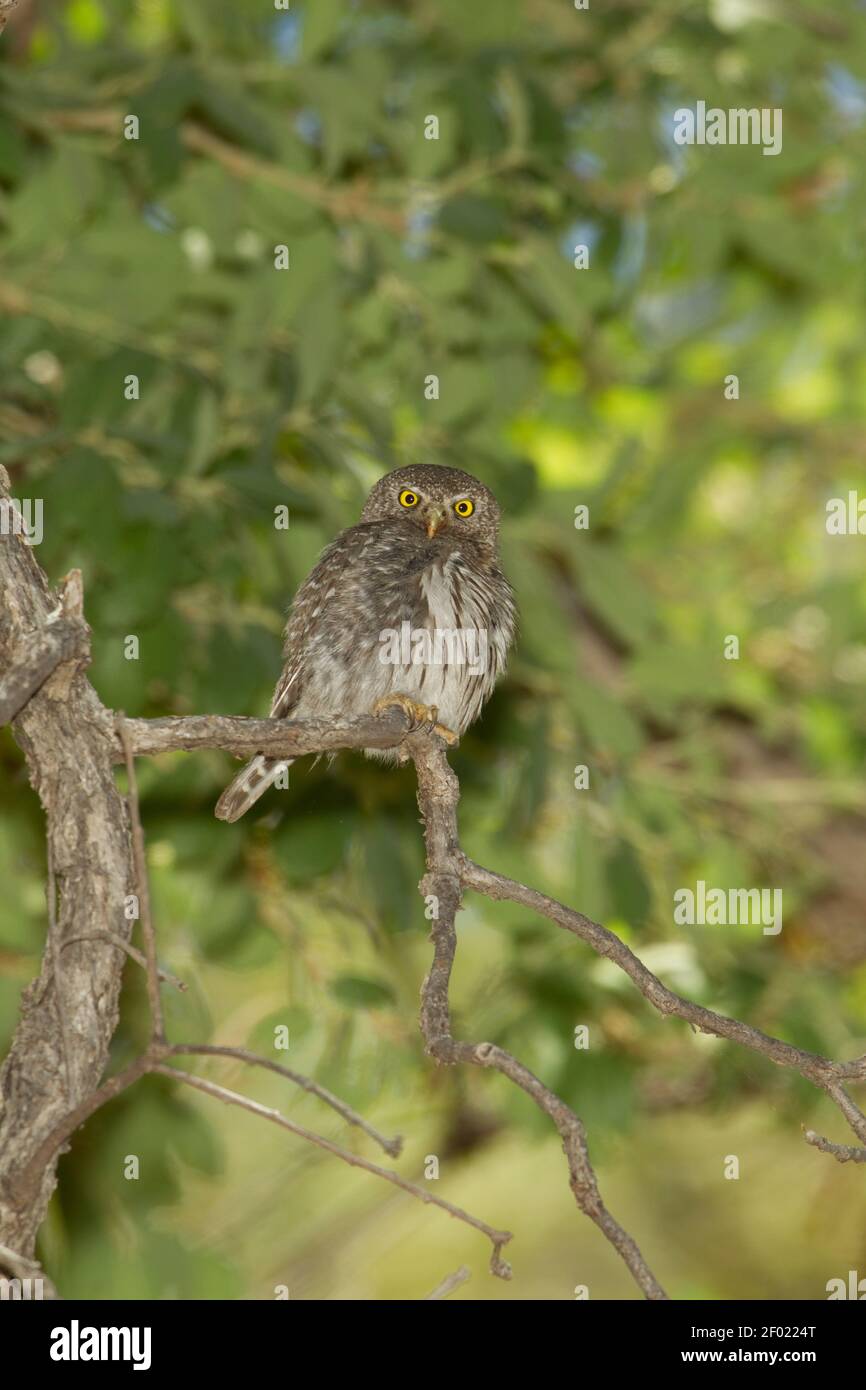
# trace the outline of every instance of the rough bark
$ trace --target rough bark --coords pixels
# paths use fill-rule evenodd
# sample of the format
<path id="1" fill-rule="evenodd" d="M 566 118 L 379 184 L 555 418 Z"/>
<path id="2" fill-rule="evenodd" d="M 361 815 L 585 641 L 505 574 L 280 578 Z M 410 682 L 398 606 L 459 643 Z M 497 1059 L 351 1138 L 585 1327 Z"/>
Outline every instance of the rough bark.
<path id="1" fill-rule="evenodd" d="M 0 1241 L 26 1258 L 32 1255 L 37 1233 L 56 1182 L 56 1158 L 39 1174 L 31 1200 L 22 1204 L 15 1195 L 39 1147 L 59 1121 L 96 1089 L 105 1069 L 118 1015 L 118 1000 L 125 955 L 107 941 L 71 942 L 75 936 L 104 934 L 107 928 L 128 941 L 131 924 L 124 918 L 123 901 L 131 881 L 130 837 L 125 805 L 113 778 L 113 741 L 106 729 L 105 712 L 84 672 L 79 576 L 71 574 L 58 594 L 52 591 L 31 547 L 17 534 L 0 534 L 0 674 L 18 673 L 20 695 L 29 683 L 21 678 L 22 660 L 29 652 L 38 688 L 14 719 L 11 730 L 26 756 L 29 778 L 45 810 L 49 889 L 48 938 L 40 975 L 23 991 L 20 1022 L 0 1074 Z M 59 660 L 50 674 L 45 669 L 45 652 L 50 649 Z M 8 495 L 8 477 L 0 467 L 0 496 Z"/>

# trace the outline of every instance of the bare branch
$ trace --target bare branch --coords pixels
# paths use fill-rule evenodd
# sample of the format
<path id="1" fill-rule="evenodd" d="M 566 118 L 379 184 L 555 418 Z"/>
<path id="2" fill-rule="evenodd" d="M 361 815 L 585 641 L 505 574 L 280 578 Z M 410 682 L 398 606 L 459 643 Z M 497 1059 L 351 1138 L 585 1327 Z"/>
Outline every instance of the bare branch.
<path id="1" fill-rule="evenodd" d="M 267 161 L 221 139 L 199 123 L 187 121 L 182 126 L 182 139 L 188 149 L 208 156 L 237 178 L 271 184 L 325 210 L 342 223 L 355 220 L 380 226 L 400 236 L 406 231 L 406 216 L 403 209 L 371 199 L 367 188 L 361 183 L 354 188 L 335 189 L 310 178 L 285 169 L 282 165 Z"/>
<path id="2" fill-rule="evenodd" d="M 7 1181 L 6 1187 L 14 1208 L 26 1210 L 34 1200 L 46 1172 L 57 1158 L 76 1129 L 100 1108 L 128 1088 L 154 1067 L 154 1053 L 148 1052 L 139 1057 L 125 1069 L 101 1085 L 71 1110 L 64 1114 L 61 1120 L 46 1136 L 30 1158 L 27 1166 L 14 1173 Z"/>
<path id="3" fill-rule="evenodd" d="M 647 1299 L 666 1300 L 667 1295 L 650 1271 L 634 1240 L 623 1229 L 604 1206 L 589 1156 L 584 1126 L 569 1106 L 511 1054 L 489 1042 L 474 1043 L 456 1042 L 451 1035 L 448 990 L 457 944 L 455 918 L 461 902 L 461 857 L 457 837 L 457 807 L 460 786 L 443 752 L 415 734 L 408 739 L 418 776 L 418 800 L 424 821 L 428 871 L 420 885 L 421 893 L 437 903 L 431 930 L 434 947 L 434 960 L 422 987 L 421 1028 L 428 1053 L 442 1064 L 466 1063 L 497 1070 L 522 1089 L 553 1122 L 561 1138 L 568 1165 L 570 1186 L 579 1208 L 592 1219 L 621 1256 Z"/>
<path id="4" fill-rule="evenodd" d="M 702 1032 L 726 1038 L 762 1052 L 778 1064 L 812 1072 L 812 1079 L 840 1072 L 852 1076 L 866 1075 L 866 1056 L 853 1063 L 837 1064 L 771 1037 L 748 1025 L 688 1001 L 669 990 L 613 932 L 563 904 L 535 890 L 476 864 L 461 854 L 460 877 L 464 885 L 495 899 L 517 902 L 548 918 L 586 942 L 600 955 L 610 959 L 629 976 L 643 995 L 663 1014 L 680 1017 Z"/>
<path id="5" fill-rule="evenodd" d="M 24 991 L 19 1022 L 0 1072 L 0 1242 L 29 1258 L 55 1182 L 56 1143 L 45 1143 L 94 1094 L 106 1065 L 116 1022 L 123 961 L 116 948 L 101 936 L 107 929 L 126 935 L 121 903 L 131 876 L 127 817 L 112 772 L 112 741 L 101 732 L 107 715 L 82 670 L 87 650 L 58 643 L 51 656 L 63 658 L 46 677 L 44 667 L 32 668 L 8 706 L 17 705 L 22 689 L 39 684 L 15 716 L 11 731 L 25 754 L 29 777 L 45 811 L 48 859 L 56 890 L 50 893 L 46 947 L 39 976 Z M 86 634 L 80 603 L 80 577 L 73 571 L 58 594 L 50 588 L 32 546 L 4 528 L 0 533 L 0 672 L 20 671 L 19 660 L 53 647 L 61 623 L 73 623 L 76 633 Z M 66 947 L 71 936 L 100 934 L 99 942 Z M 8 502 L 10 486 L 6 470 L 0 467 L 0 498 Z"/>
<path id="6" fill-rule="evenodd" d="M 399 236 L 405 234 L 407 221 L 405 209 L 397 203 L 372 197 L 367 183 L 360 179 L 354 184 L 341 187 L 289 170 L 282 164 L 264 159 L 233 143 L 228 142 L 197 121 L 185 120 L 179 129 L 185 147 L 195 154 L 205 156 L 238 180 L 271 185 L 327 213 L 342 224 L 355 221 L 381 227 Z M 125 108 L 114 106 L 103 106 L 96 108 L 57 109 L 46 114 L 40 113 L 39 126 L 64 131 L 89 131 L 120 138 Z M 18 0 L 0 0 L 0 11 L 4 4 L 18 3 Z"/>
<path id="7" fill-rule="evenodd" d="M 431 1301 L 444 1300 L 457 1288 L 468 1281 L 472 1277 L 469 1270 L 466 1266 L 462 1266 L 444 1279 L 427 1295 L 423 1301 Z"/>
<path id="8" fill-rule="evenodd" d="M 861 1142 L 866 1143 L 866 1117 L 844 1089 L 839 1080 L 835 1079 L 824 1083 L 823 1088 L 838 1107 Z M 847 1068 L 844 1064 L 838 1067 L 838 1074 L 843 1077 L 850 1074 Z"/>
<path id="9" fill-rule="evenodd" d="M 19 4 L 19 0 L 0 0 L 0 34 L 4 30 L 12 12 Z"/>
<path id="10" fill-rule="evenodd" d="M 866 1081 L 866 1055 L 850 1062 L 838 1062 L 798 1048 L 748 1025 L 682 998 L 666 987 L 613 932 L 561 903 L 522 884 L 475 864 L 460 853 L 460 882 L 494 899 L 513 901 L 530 908 L 586 942 L 600 955 L 611 960 L 629 976 L 643 995 L 661 1014 L 679 1017 L 701 1032 L 730 1040 L 765 1056 L 778 1065 L 794 1069 L 829 1095 L 840 1108 L 857 1135 L 866 1143 L 866 1118 L 840 1085 L 843 1080 Z"/>
<path id="11" fill-rule="evenodd" d="M 47 1164 L 76 1128 L 99 1108 L 148 1072 L 166 1075 L 277 1123 L 356 1167 L 366 1169 L 482 1231 L 492 1242 L 491 1270 L 502 1277 L 510 1277 L 510 1268 L 501 1256 L 501 1248 L 511 1237 L 401 1177 L 346 1150 L 286 1118 L 281 1113 L 189 1073 L 162 1064 L 169 1055 L 222 1055 L 276 1072 L 320 1097 L 351 1123 L 360 1127 L 395 1157 L 401 1150 L 401 1139 L 388 1140 L 330 1092 L 296 1072 L 239 1048 L 193 1044 L 170 1045 L 166 1042 L 160 996 L 155 933 L 150 907 L 149 883 L 129 725 L 122 714 L 115 715 L 114 726 L 123 750 L 128 779 L 128 803 L 136 882 L 145 947 L 144 964 L 147 972 L 151 1038 L 146 1052 L 125 1071 L 100 1087 L 88 1100 L 80 1105 L 46 1138 L 27 1175 L 17 1186 L 18 1199 L 27 1199 L 27 1181 L 32 1182 L 41 1164 Z M 355 721 L 363 738 L 369 732 L 368 721 Z"/>
<path id="12" fill-rule="evenodd" d="M 109 932 L 101 932 L 72 937 L 63 943 L 63 949 L 75 942 L 82 941 L 109 941 L 121 950 L 143 968 L 147 970 L 147 960 L 143 953 L 115 933 Z M 162 967 L 158 967 L 158 977 L 163 982 L 168 983 L 181 992 L 186 992 L 188 987 L 184 981 Z"/>
<path id="13" fill-rule="evenodd" d="M 154 1043 L 165 1043 L 165 1034 L 156 951 L 156 942 L 152 918 L 143 831 L 141 823 L 137 784 L 133 754 L 123 714 L 119 711 L 115 718 L 115 725 L 123 747 L 128 780 L 128 804 L 131 822 L 133 857 L 135 867 L 137 892 L 147 968 L 148 995 L 151 1025 L 151 1038 Z"/>
<path id="14" fill-rule="evenodd" d="M 866 1148 L 838 1144 L 831 1141 L 811 1130 L 804 1130 L 804 1137 L 806 1142 L 824 1152 L 831 1154 L 841 1163 L 849 1162 L 860 1163 L 866 1163 Z"/>
<path id="15" fill-rule="evenodd" d="M 170 1055 L 196 1055 L 229 1057 L 250 1065 L 270 1070 L 282 1076 L 322 1100 L 351 1124 L 359 1128 L 377 1143 L 389 1155 L 396 1158 L 401 1153 L 403 1142 L 400 1135 L 390 1139 L 384 1136 L 348 1105 L 328 1090 L 310 1078 L 285 1066 L 241 1048 L 215 1045 L 175 1044 L 170 1047 Z"/>
<path id="16" fill-rule="evenodd" d="M 58 1294 L 53 1283 L 44 1272 L 39 1262 L 25 1257 L 4 1245 L 0 1244 L 0 1267 L 6 1270 L 16 1278 L 41 1281 L 43 1288 L 43 1297 L 50 1299 L 58 1299 Z"/>
<path id="17" fill-rule="evenodd" d="M 201 1078 L 172 1067 L 158 1065 L 152 1069 L 163 1075 L 177 1079 L 226 1103 L 235 1105 L 272 1122 L 332 1154 L 351 1166 L 360 1168 L 381 1178 L 409 1193 L 426 1204 L 435 1205 L 457 1219 L 482 1232 L 492 1243 L 491 1272 L 503 1278 L 511 1278 L 510 1266 L 501 1257 L 501 1249 L 512 1237 L 511 1233 L 495 1229 L 453 1204 L 404 1178 L 394 1170 L 386 1169 L 339 1146 L 326 1138 L 292 1122 L 279 1112 Z"/>
<path id="18" fill-rule="evenodd" d="M 346 749 L 387 748 L 398 745 L 410 727 L 409 717 L 399 708 L 394 707 L 378 715 L 342 720 L 323 720 L 254 719 L 212 715 L 162 718 L 153 720 L 129 719 L 125 721 L 131 750 L 136 757 L 180 750 L 221 749 L 242 758 L 261 753 L 269 756 L 292 757 Z M 124 762 L 123 748 L 118 739 L 114 761 Z"/>

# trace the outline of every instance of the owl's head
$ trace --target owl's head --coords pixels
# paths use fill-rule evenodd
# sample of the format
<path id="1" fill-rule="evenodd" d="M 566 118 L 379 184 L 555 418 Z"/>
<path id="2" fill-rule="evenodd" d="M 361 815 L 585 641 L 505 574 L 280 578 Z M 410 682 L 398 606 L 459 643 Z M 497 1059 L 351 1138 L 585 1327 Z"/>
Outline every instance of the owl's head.
<path id="1" fill-rule="evenodd" d="M 362 522 L 400 518 L 416 526 L 429 537 L 446 533 L 456 540 L 463 536 L 496 547 L 501 511 L 492 492 L 476 478 L 460 470 L 433 465 L 415 465 L 392 471 L 379 480 L 370 493 L 362 513 Z"/>

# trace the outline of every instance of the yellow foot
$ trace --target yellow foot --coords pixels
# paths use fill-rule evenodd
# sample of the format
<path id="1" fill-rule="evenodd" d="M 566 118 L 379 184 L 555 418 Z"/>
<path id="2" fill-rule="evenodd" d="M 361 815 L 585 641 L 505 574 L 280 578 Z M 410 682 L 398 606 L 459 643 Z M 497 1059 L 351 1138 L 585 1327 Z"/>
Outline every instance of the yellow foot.
<path id="1" fill-rule="evenodd" d="M 405 694 L 393 693 L 375 702 L 372 713 L 377 714 L 392 706 L 399 706 L 413 722 L 414 727 L 425 727 L 439 736 L 450 745 L 459 743 L 459 736 L 451 730 L 438 722 L 438 709 L 434 706 L 428 706 L 418 702 Z"/>

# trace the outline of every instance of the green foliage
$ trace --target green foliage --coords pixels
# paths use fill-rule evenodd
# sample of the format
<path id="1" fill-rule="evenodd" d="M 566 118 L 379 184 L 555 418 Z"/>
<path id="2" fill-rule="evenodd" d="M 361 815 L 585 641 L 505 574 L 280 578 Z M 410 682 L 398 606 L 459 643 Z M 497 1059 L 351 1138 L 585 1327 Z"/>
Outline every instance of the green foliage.
<path id="1" fill-rule="evenodd" d="M 574 8 L 564 0 L 511 4 L 298 0 L 287 13 L 251 0 L 73 0 L 0 40 L 0 454 L 19 495 L 45 499 L 44 567 L 53 579 L 80 565 L 94 640 L 92 679 L 105 703 L 142 716 L 204 712 L 265 714 L 279 665 L 282 618 L 294 588 L 382 471 L 408 460 L 457 464 L 485 479 L 505 507 L 504 557 L 521 605 L 521 640 L 507 681 L 457 754 L 464 846 L 473 857 L 546 889 L 612 926 L 674 987 L 815 1050 L 854 1056 L 866 1030 L 862 773 L 866 748 L 863 537 L 827 537 L 824 503 L 862 484 L 864 125 L 866 11 L 852 0 L 785 13 L 707 0 Z M 444 1164 L 443 1196 L 473 1190 L 479 1213 L 509 1224 L 527 1183 L 543 1187 L 549 1260 L 529 1235 L 521 1295 L 568 1297 L 575 1270 L 549 1254 L 574 1214 L 561 1170 L 539 1185 L 531 1175 L 547 1130 L 526 1099 L 482 1078 L 432 1077 L 416 1035 L 417 988 L 429 954 L 417 882 L 423 867 L 411 776 L 343 755 L 332 766 L 300 764 L 248 821 L 229 828 L 211 817 L 231 760 L 197 753 L 140 769 L 161 954 L 191 989 L 168 1004 L 172 1036 L 273 1049 L 274 1027 L 289 1026 L 288 1064 L 313 1073 L 385 1126 L 416 1135 L 411 1161 L 440 1152 L 466 1109 L 495 1110 L 510 1135 Z M 274 1281 L 356 1298 L 318 1256 L 338 1252 L 378 1193 L 239 1116 L 149 1081 L 88 1125 L 64 1163 L 51 1233 L 64 1294 L 166 1297 L 271 1296 Z M 756 1146 L 755 1162 L 772 1165 L 811 1103 L 799 1084 L 754 1059 L 655 1018 L 625 982 L 574 941 L 516 908 L 471 899 L 462 918 L 454 1019 L 461 1036 L 501 1040 L 568 1096 L 607 1160 L 625 1132 L 633 1159 L 654 1095 L 694 1094 L 710 1127 L 761 1093 L 788 1124 Z M 1 737 L 0 1037 L 12 1035 L 19 991 L 34 973 L 44 930 L 42 825 L 12 738 Z M 785 930 L 672 926 L 672 892 L 702 877 L 714 886 L 781 885 Z M 672 111 L 701 99 L 714 106 L 783 106 L 784 148 L 674 146 Z M 738 1293 L 740 1272 L 684 1251 L 665 1253 L 672 1292 Z M 225 1081 L 326 1130 L 330 1117 L 267 1074 Z M 637 1164 L 637 1204 L 679 1191 L 689 1159 L 679 1168 Z M 131 966 L 117 1056 L 127 1056 L 143 1024 L 141 982 Z M 783 1294 L 822 1296 L 800 1260 Z M 143 1155 L 141 1183 L 122 1179 L 126 1153 Z M 694 1163 L 708 1163 L 708 1129 L 693 1136 Z M 613 1268 L 598 1284 L 623 1295 L 626 1277 Z M 419 1297 L 441 1273 L 422 1258 Z M 591 1027 L 590 1052 L 573 1048 L 576 1025 Z M 590 247 L 590 269 L 574 269 L 575 245 Z M 590 789 L 574 789 L 575 766 L 589 767 Z M 122 138 L 128 114 L 139 116 L 139 139 Z M 723 657 L 728 634 L 739 636 L 739 660 Z M 439 116 L 439 140 L 423 138 L 428 115 Z M 290 269 L 273 268 L 277 246 L 289 247 Z M 725 399 L 727 375 L 739 376 L 740 399 Z M 428 374 L 439 376 L 439 400 L 424 398 Z M 366 1288 L 388 1290 L 378 1265 Z"/>

